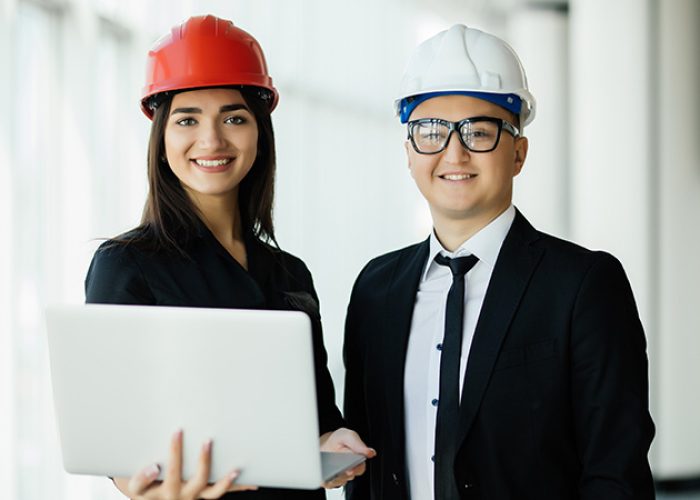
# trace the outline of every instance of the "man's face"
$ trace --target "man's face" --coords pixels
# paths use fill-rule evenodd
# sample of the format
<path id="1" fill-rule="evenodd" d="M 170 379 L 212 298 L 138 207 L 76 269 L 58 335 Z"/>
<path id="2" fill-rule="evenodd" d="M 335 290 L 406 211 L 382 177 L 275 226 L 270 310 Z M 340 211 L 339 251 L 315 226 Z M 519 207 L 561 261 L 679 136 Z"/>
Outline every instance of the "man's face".
<path id="1" fill-rule="evenodd" d="M 506 209 L 511 204 L 513 179 L 521 170 L 526 157 L 528 144 L 526 138 L 515 138 L 506 131 L 502 131 L 497 147 L 492 152 L 478 153 L 469 151 L 461 144 L 457 132 L 453 133 L 445 150 L 437 154 L 427 155 L 416 152 L 409 140 L 405 144 L 410 171 L 420 191 L 429 203 L 434 222 L 455 220 L 486 225 Z M 507 110 L 487 101 L 463 95 L 445 95 L 426 100 L 415 108 L 409 119 L 437 118 L 455 122 L 463 119 L 483 116 L 503 119 L 512 123 L 514 118 Z"/>

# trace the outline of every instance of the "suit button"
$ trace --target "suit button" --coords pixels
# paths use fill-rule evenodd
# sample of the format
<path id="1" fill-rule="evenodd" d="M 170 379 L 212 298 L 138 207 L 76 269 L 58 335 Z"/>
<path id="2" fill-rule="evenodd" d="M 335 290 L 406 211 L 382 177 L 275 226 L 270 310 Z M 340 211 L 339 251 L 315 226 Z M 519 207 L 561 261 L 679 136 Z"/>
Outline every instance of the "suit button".
<path id="1" fill-rule="evenodd" d="M 394 483 L 397 487 L 399 484 L 399 482 L 398 477 L 396 473 L 392 473 L 392 478 L 394 482 Z"/>
<path id="2" fill-rule="evenodd" d="M 464 489 L 470 489 L 474 487 L 475 486 L 471 483 L 465 483 L 464 485 Z"/>

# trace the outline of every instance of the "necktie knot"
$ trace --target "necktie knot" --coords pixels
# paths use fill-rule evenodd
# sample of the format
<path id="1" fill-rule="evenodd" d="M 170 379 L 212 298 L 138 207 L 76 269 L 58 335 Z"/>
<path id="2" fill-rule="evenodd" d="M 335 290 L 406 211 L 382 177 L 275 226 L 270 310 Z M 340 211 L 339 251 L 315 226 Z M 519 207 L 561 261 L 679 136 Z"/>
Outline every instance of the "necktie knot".
<path id="1" fill-rule="evenodd" d="M 478 258 L 474 254 L 462 257 L 450 258 L 439 254 L 435 256 L 435 260 L 439 265 L 448 266 L 451 270 L 453 277 L 463 276 L 478 262 Z"/>

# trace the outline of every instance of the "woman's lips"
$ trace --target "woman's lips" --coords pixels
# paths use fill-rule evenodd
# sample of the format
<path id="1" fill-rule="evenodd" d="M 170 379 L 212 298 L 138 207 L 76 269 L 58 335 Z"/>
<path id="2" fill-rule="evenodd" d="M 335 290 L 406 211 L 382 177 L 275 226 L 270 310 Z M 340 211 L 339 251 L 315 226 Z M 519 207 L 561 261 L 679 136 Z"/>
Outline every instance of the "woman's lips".
<path id="1" fill-rule="evenodd" d="M 205 159 L 201 158 L 195 159 L 190 160 L 197 168 L 205 172 L 212 173 L 221 172 L 227 170 L 230 166 L 234 158 L 228 157 L 227 158 L 209 159 Z"/>

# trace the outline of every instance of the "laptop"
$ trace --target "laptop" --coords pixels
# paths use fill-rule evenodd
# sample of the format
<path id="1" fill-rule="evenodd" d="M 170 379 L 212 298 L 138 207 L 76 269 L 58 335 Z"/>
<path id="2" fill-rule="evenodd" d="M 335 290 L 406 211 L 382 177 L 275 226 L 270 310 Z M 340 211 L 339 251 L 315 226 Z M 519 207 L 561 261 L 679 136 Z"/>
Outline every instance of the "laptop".
<path id="1" fill-rule="evenodd" d="M 183 428 L 183 479 L 195 474 L 201 445 L 209 438 L 213 440 L 210 482 L 216 481 L 235 468 L 240 468 L 239 484 L 287 488 L 313 489 L 364 460 L 362 454 L 320 452 L 310 318 L 298 311 L 275 311 L 87 304 L 51 306 L 46 311 L 50 368 L 64 467 L 70 473 L 118 477 L 128 477 L 155 462 L 166 468 L 172 433 Z"/>

